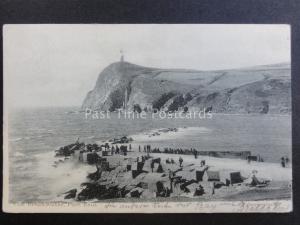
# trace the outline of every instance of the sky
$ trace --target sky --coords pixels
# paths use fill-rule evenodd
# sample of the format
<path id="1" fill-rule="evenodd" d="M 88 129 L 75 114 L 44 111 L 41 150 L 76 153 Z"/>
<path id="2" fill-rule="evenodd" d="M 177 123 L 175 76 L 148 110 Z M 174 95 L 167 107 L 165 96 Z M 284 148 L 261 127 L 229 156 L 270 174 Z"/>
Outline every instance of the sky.
<path id="1" fill-rule="evenodd" d="M 124 51 L 125 61 L 144 66 L 163 68 L 180 68 L 204 70 L 212 70 L 238 68 L 285 62 L 290 62 L 290 27 L 286 25 L 174 25 L 167 24 L 163 25 L 152 24 L 146 25 L 101 25 L 97 24 L 89 25 L 47 25 L 5 25 L 3 30 L 4 82 L 4 96 L 6 104 L 16 107 L 80 106 L 88 91 L 92 90 L 99 74 L 107 65 L 120 60 L 120 49 Z"/>

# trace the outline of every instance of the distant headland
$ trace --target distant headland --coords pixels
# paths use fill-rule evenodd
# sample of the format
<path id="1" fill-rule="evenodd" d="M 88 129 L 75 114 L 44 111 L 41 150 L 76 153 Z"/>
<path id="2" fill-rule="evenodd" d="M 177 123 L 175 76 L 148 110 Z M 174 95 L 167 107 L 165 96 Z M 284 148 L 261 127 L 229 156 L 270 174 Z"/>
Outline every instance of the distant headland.
<path id="1" fill-rule="evenodd" d="M 206 108 L 215 113 L 250 113 L 273 114 L 289 114 L 291 111 L 291 69 L 288 63 L 259 66 L 249 68 L 211 71 L 203 71 L 183 69 L 168 69 L 150 68 L 137 65 L 124 61 L 123 53 L 120 61 L 113 63 L 108 66 L 100 73 L 94 89 L 87 94 L 82 105 L 82 109 L 90 108 L 94 110 L 115 111 L 121 108 L 137 111 L 146 111 L 156 109 L 171 112 L 179 111 L 184 109 L 198 111 L 201 109 Z"/>

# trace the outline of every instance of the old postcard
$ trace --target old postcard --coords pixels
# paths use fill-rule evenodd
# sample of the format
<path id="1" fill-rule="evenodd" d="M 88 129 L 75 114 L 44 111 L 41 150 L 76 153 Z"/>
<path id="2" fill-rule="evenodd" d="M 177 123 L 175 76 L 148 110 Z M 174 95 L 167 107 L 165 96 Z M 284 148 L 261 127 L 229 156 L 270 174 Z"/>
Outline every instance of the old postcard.
<path id="1" fill-rule="evenodd" d="M 290 25 L 284 25 L 142 24 L 137 25 L 129 24 L 58 25 L 52 24 L 24 25 L 7 25 L 3 26 L 4 94 L 3 209 L 7 212 L 16 212 L 145 213 L 192 213 L 239 212 L 245 213 L 260 212 L 292 212 L 291 84 L 291 66 Z"/>

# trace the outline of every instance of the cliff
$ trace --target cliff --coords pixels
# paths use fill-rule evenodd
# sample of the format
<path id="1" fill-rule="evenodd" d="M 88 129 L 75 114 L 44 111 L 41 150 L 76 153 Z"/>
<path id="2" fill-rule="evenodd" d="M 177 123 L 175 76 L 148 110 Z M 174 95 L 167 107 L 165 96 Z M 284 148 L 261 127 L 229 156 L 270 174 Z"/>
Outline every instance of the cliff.
<path id="1" fill-rule="evenodd" d="M 214 112 L 231 113 L 274 113 L 285 114 L 291 112 L 291 78 L 290 74 L 291 70 L 289 64 L 281 64 L 261 66 L 249 68 L 229 70 L 209 71 L 203 71 L 180 69 L 167 69 L 149 68 L 136 65 L 126 62 L 116 62 L 105 68 L 100 74 L 93 90 L 88 93 L 82 105 L 83 110 L 88 107 L 97 110 L 107 110 L 112 111 L 123 107 L 124 102 L 127 102 L 127 109 L 144 109 L 150 106 L 154 108 L 171 111 L 175 111 L 182 107 L 187 107 L 190 109 L 201 110 L 205 107 L 210 109 Z"/>

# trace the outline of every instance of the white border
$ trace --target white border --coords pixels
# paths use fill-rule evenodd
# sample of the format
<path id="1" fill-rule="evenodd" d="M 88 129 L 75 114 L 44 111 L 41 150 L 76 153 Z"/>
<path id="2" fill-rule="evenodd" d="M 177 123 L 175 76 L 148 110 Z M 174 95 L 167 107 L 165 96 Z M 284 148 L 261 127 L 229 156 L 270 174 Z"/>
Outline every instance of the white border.
<path id="1" fill-rule="evenodd" d="M 9 203 L 9 176 L 8 131 L 8 115 L 7 102 L 8 100 L 6 95 L 7 91 L 6 78 L 7 77 L 3 76 L 3 123 L 3 190 L 2 207 L 4 212 L 13 213 L 285 213 L 293 211 L 293 205 L 292 200 L 278 200 L 256 201 L 205 201 L 179 202 L 142 202 L 126 203 L 122 202 L 104 203 L 86 203 L 81 202 L 63 203 L 59 202 L 47 203 L 35 203 L 15 204 Z M 5 52 L 5 47 L 4 40 L 6 24 L 2 27 L 3 35 L 3 52 Z M 3 53 L 3 75 L 5 75 L 5 57 Z"/>

